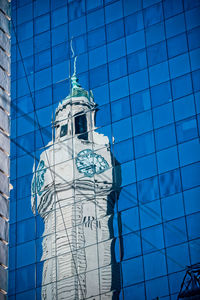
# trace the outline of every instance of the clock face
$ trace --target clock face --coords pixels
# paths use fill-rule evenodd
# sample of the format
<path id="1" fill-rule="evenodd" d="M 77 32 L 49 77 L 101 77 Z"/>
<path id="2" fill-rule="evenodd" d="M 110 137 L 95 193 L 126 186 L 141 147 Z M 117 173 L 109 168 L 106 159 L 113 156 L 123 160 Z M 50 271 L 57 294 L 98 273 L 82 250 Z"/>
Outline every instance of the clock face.
<path id="1" fill-rule="evenodd" d="M 88 177 L 92 177 L 94 174 L 98 174 L 102 173 L 109 168 L 108 162 L 100 155 L 97 154 L 93 151 L 89 149 L 86 149 L 79 152 L 76 159 L 76 164 L 78 171 Z"/>
<path id="2" fill-rule="evenodd" d="M 44 175 L 46 171 L 46 169 L 44 169 L 44 162 L 45 161 L 41 160 L 37 169 L 37 172 L 34 179 L 32 183 L 32 193 L 34 194 L 36 191 L 40 197 L 42 193 L 42 191 L 41 190 L 44 184 Z"/>

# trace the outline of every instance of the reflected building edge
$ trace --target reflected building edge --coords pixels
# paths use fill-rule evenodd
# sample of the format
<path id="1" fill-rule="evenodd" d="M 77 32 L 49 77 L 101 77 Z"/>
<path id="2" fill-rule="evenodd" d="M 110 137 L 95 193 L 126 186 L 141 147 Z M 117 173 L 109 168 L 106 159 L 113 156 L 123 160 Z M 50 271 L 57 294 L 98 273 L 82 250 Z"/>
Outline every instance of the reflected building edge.
<path id="1" fill-rule="evenodd" d="M 97 108 L 91 90 L 89 93 L 81 87 L 74 73 L 71 79 L 72 85 L 70 95 L 63 100 L 57 107 L 53 124 L 55 135 L 41 154 L 37 168 L 32 181 L 32 196 L 31 200 L 33 213 L 36 214 L 36 209 L 44 221 L 44 228 L 42 246 L 43 252 L 40 260 L 44 261 L 42 275 L 42 284 L 41 299 L 99 299 L 100 293 L 103 299 L 117 299 L 120 289 L 120 270 L 115 257 L 115 245 L 113 223 L 114 206 L 120 191 L 121 177 L 119 165 L 115 176 L 113 169 L 115 162 L 111 151 L 108 137 L 95 131 L 95 115 Z M 57 258 L 47 260 L 50 256 Z M 51 233 L 55 233 L 55 237 Z"/>

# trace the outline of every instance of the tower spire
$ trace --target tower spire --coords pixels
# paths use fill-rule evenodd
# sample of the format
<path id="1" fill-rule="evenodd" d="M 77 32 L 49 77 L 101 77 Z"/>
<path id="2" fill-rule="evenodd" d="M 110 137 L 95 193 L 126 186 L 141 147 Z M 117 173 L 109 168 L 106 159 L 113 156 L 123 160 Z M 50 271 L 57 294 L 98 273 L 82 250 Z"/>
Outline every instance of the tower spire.
<path id="1" fill-rule="evenodd" d="M 71 42 L 71 49 L 73 56 L 72 54 L 72 58 L 74 58 L 74 70 L 73 74 L 71 78 L 72 90 L 75 89 L 79 88 L 81 87 L 79 83 L 78 82 L 78 78 L 76 76 L 76 68 L 77 56 L 75 56 L 74 49 L 73 50 L 72 39 Z"/>

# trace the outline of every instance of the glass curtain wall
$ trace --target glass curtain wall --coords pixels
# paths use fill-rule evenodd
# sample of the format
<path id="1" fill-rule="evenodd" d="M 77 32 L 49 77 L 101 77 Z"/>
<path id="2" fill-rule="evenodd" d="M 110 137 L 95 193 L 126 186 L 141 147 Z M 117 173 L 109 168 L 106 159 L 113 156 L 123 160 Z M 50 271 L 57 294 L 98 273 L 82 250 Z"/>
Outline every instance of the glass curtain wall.
<path id="1" fill-rule="evenodd" d="M 200 212 L 199 199 L 200 193 L 199 148 L 200 94 L 199 76 L 200 72 L 200 2 L 187 0 L 94 0 L 12 0 L 12 65 L 11 182 L 13 187 L 10 198 L 10 209 L 9 300 L 42 299 L 157 299 L 176 299 L 188 265 L 199 263 L 200 243 Z"/>

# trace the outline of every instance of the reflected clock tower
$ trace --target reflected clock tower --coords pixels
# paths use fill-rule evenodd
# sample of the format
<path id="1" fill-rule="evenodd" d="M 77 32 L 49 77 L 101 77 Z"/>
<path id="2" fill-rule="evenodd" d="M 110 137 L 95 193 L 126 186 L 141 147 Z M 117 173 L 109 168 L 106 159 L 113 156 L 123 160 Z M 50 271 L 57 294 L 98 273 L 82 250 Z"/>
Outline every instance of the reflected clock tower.
<path id="1" fill-rule="evenodd" d="M 34 213 L 38 212 L 44 220 L 44 228 L 42 246 L 43 251 L 41 259 L 43 262 L 41 299 L 47 299 L 118 299 L 118 291 L 120 287 L 119 270 L 115 257 L 115 248 L 113 222 L 114 207 L 121 179 L 114 177 L 112 156 L 108 137 L 97 132 L 95 126 L 95 120 L 96 106 L 92 92 L 88 92 L 81 87 L 74 71 L 71 81 L 71 93 L 58 106 L 55 113 L 54 130 L 54 137 L 41 154 L 35 175 L 32 181 L 32 209 Z"/>

